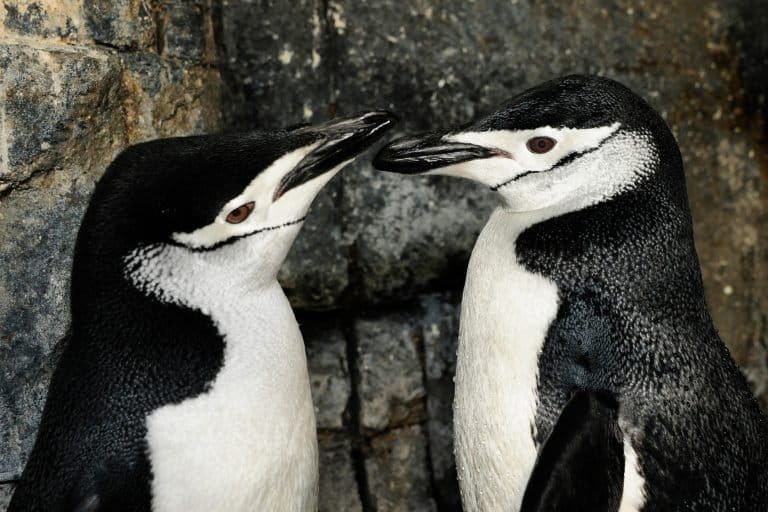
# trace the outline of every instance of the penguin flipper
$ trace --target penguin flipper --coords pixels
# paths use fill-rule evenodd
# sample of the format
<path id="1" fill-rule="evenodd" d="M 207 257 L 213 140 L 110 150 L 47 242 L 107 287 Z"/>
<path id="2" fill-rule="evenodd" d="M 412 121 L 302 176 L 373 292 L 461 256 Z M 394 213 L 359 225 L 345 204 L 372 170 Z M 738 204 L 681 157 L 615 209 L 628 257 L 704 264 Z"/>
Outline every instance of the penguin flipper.
<path id="1" fill-rule="evenodd" d="M 85 473 L 70 495 L 70 506 L 66 509 L 75 512 L 98 512 L 102 511 L 121 512 L 144 510 L 150 510 L 150 500 L 148 482 L 142 475 L 148 474 L 148 467 L 144 466 L 146 461 L 139 461 L 140 466 L 135 463 L 122 463 L 117 459 L 113 458 L 107 462 L 99 464 L 95 471 Z"/>
<path id="2" fill-rule="evenodd" d="M 91 494 L 83 499 L 77 504 L 73 510 L 73 512 L 95 512 L 101 509 L 100 504 L 101 504 L 101 500 L 98 494 Z"/>
<path id="3" fill-rule="evenodd" d="M 618 424 L 618 405 L 605 397 L 592 392 L 580 391 L 571 398 L 563 410 L 552 432 L 541 449 L 524 494 L 520 512 L 557 511 L 585 512 L 606 511 L 618 511 L 622 495 L 624 470 L 624 458 L 622 437 Z"/>

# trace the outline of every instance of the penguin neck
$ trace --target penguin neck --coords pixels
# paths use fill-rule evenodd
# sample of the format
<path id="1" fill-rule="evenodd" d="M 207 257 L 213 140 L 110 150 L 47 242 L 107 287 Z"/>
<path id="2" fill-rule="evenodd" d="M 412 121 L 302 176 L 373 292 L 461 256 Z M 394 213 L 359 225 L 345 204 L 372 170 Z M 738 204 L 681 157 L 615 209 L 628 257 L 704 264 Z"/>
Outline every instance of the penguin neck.
<path id="1" fill-rule="evenodd" d="M 668 179 L 669 174 L 660 174 L 637 184 L 632 188 L 606 201 L 548 218 L 544 215 L 511 216 L 507 222 L 512 226 L 523 227 L 514 240 L 516 257 L 521 265 L 529 271 L 542 275 L 557 283 L 561 296 L 566 293 L 621 293 L 623 298 L 642 306 L 641 310 L 650 313 L 668 308 L 671 304 L 686 300 L 686 310 L 699 320 L 708 319 L 699 264 L 695 246 L 684 181 Z"/>
<path id="2" fill-rule="evenodd" d="M 266 266 L 266 261 L 283 257 L 288 250 L 283 245 L 290 245 L 291 238 L 282 244 L 271 244 L 271 252 L 254 262 L 253 251 L 259 249 L 258 241 L 244 239 L 215 252 L 193 251 L 175 245 L 159 244 L 128 251 L 115 244 L 83 244 L 84 250 L 76 251 L 72 290 L 72 322 L 75 342 L 89 352 L 106 352 L 122 354 L 127 358 L 168 365 L 181 353 L 206 368 L 201 378 L 216 379 L 229 363 L 250 365 L 255 387 L 270 388 L 277 395 L 283 392 L 291 393 L 305 400 L 310 395 L 303 341 L 290 305 L 276 279 L 278 264 Z"/>
<path id="3" fill-rule="evenodd" d="M 227 307 L 212 309 L 209 313 L 225 342 L 222 367 L 203 394 L 176 404 L 169 404 L 154 411 L 147 419 L 149 455 L 153 473 L 153 508 L 160 510 L 286 510 L 314 510 L 316 506 L 317 454 L 315 419 L 303 341 L 291 307 L 276 280 L 249 293 Z M 231 482 L 238 482 L 242 493 L 231 494 Z"/>

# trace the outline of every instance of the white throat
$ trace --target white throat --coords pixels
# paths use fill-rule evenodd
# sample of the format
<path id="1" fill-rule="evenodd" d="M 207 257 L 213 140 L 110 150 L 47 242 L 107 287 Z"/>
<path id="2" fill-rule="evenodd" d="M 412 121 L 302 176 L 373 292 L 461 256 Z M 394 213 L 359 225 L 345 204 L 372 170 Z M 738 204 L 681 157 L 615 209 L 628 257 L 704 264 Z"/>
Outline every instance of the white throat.
<path id="1" fill-rule="evenodd" d="M 303 341 L 291 307 L 273 275 L 248 275 L 246 260 L 240 268 L 222 263 L 232 260 L 232 254 L 216 254 L 220 250 L 235 251 L 246 257 L 255 243 L 244 239 L 224 248 L 206 253 L 194 252 L 182 247 L 164 246 L 137 252 L 129 261 L 129 276 L 138 287 L 166 301 L 182 304 L 200 310 L 211 318 L 225 342 L 223 366 L 205 393 L 155 410 L 147 418 L 149 457 L 153 473 L 152 502 L 154 511 L 279 510 L 302 512 L 316 509 L 318 468 L 315 422 Z"/>

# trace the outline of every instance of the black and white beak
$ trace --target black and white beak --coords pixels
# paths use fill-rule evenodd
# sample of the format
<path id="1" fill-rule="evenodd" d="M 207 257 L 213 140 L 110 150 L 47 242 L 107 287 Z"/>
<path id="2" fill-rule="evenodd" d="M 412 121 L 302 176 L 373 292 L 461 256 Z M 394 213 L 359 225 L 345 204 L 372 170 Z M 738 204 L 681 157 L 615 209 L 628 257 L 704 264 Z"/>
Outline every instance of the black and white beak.
<path id="1" fill-rule="evenodd" d="M 350 161 L 368 148 L 396 123 L 397 119 L 394 115 L 386 111 L 373 111 L 344 118 L 337 119 L 318 125 L 304 127 L 296 129 L 297 135 L 303 135 L 310 134 L 316 136 L 318 143 L 288 174 L 283 177 L 275 191 L 273 200 L 276 200 L 290 190 L 307 182 Z"/>
<path id="2" fill-rule="evenodd" d="M 450 141 L 443 134 L 435 133 L 427 133 L 414 136 L 408 136 L 397 139 L 382 148 L 373 160 L 373 164 L 377 169 L 385 171 L 406 174 L 420 174 L 478 159 L 485 159 L 501 155 L 497 149 L 469 143 Z"/>

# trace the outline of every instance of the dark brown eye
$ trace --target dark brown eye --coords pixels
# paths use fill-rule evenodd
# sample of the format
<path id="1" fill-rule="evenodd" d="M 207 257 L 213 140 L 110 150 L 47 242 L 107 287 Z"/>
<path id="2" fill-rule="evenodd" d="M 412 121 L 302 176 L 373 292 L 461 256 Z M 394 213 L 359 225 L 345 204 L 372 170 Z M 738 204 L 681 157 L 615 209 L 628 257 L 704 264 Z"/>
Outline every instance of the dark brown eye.
<path id="1" fill-rule="evenodd" d="M 543 137 L 534 137 L 528 140 L 527 144 L 527 148 L 533 153 L 540 154 L 545 153 L 553 149 L 557 142 L 553 138 Z"/>
<path id="2" fill-rule="evenodd" d="M 234 224 L 238 224 L 242 222 L 248 218 L 254 208 L 254 202 L 249 202 L 233 210 L 227 215 L 226 220 L 229 223 Z"/>

